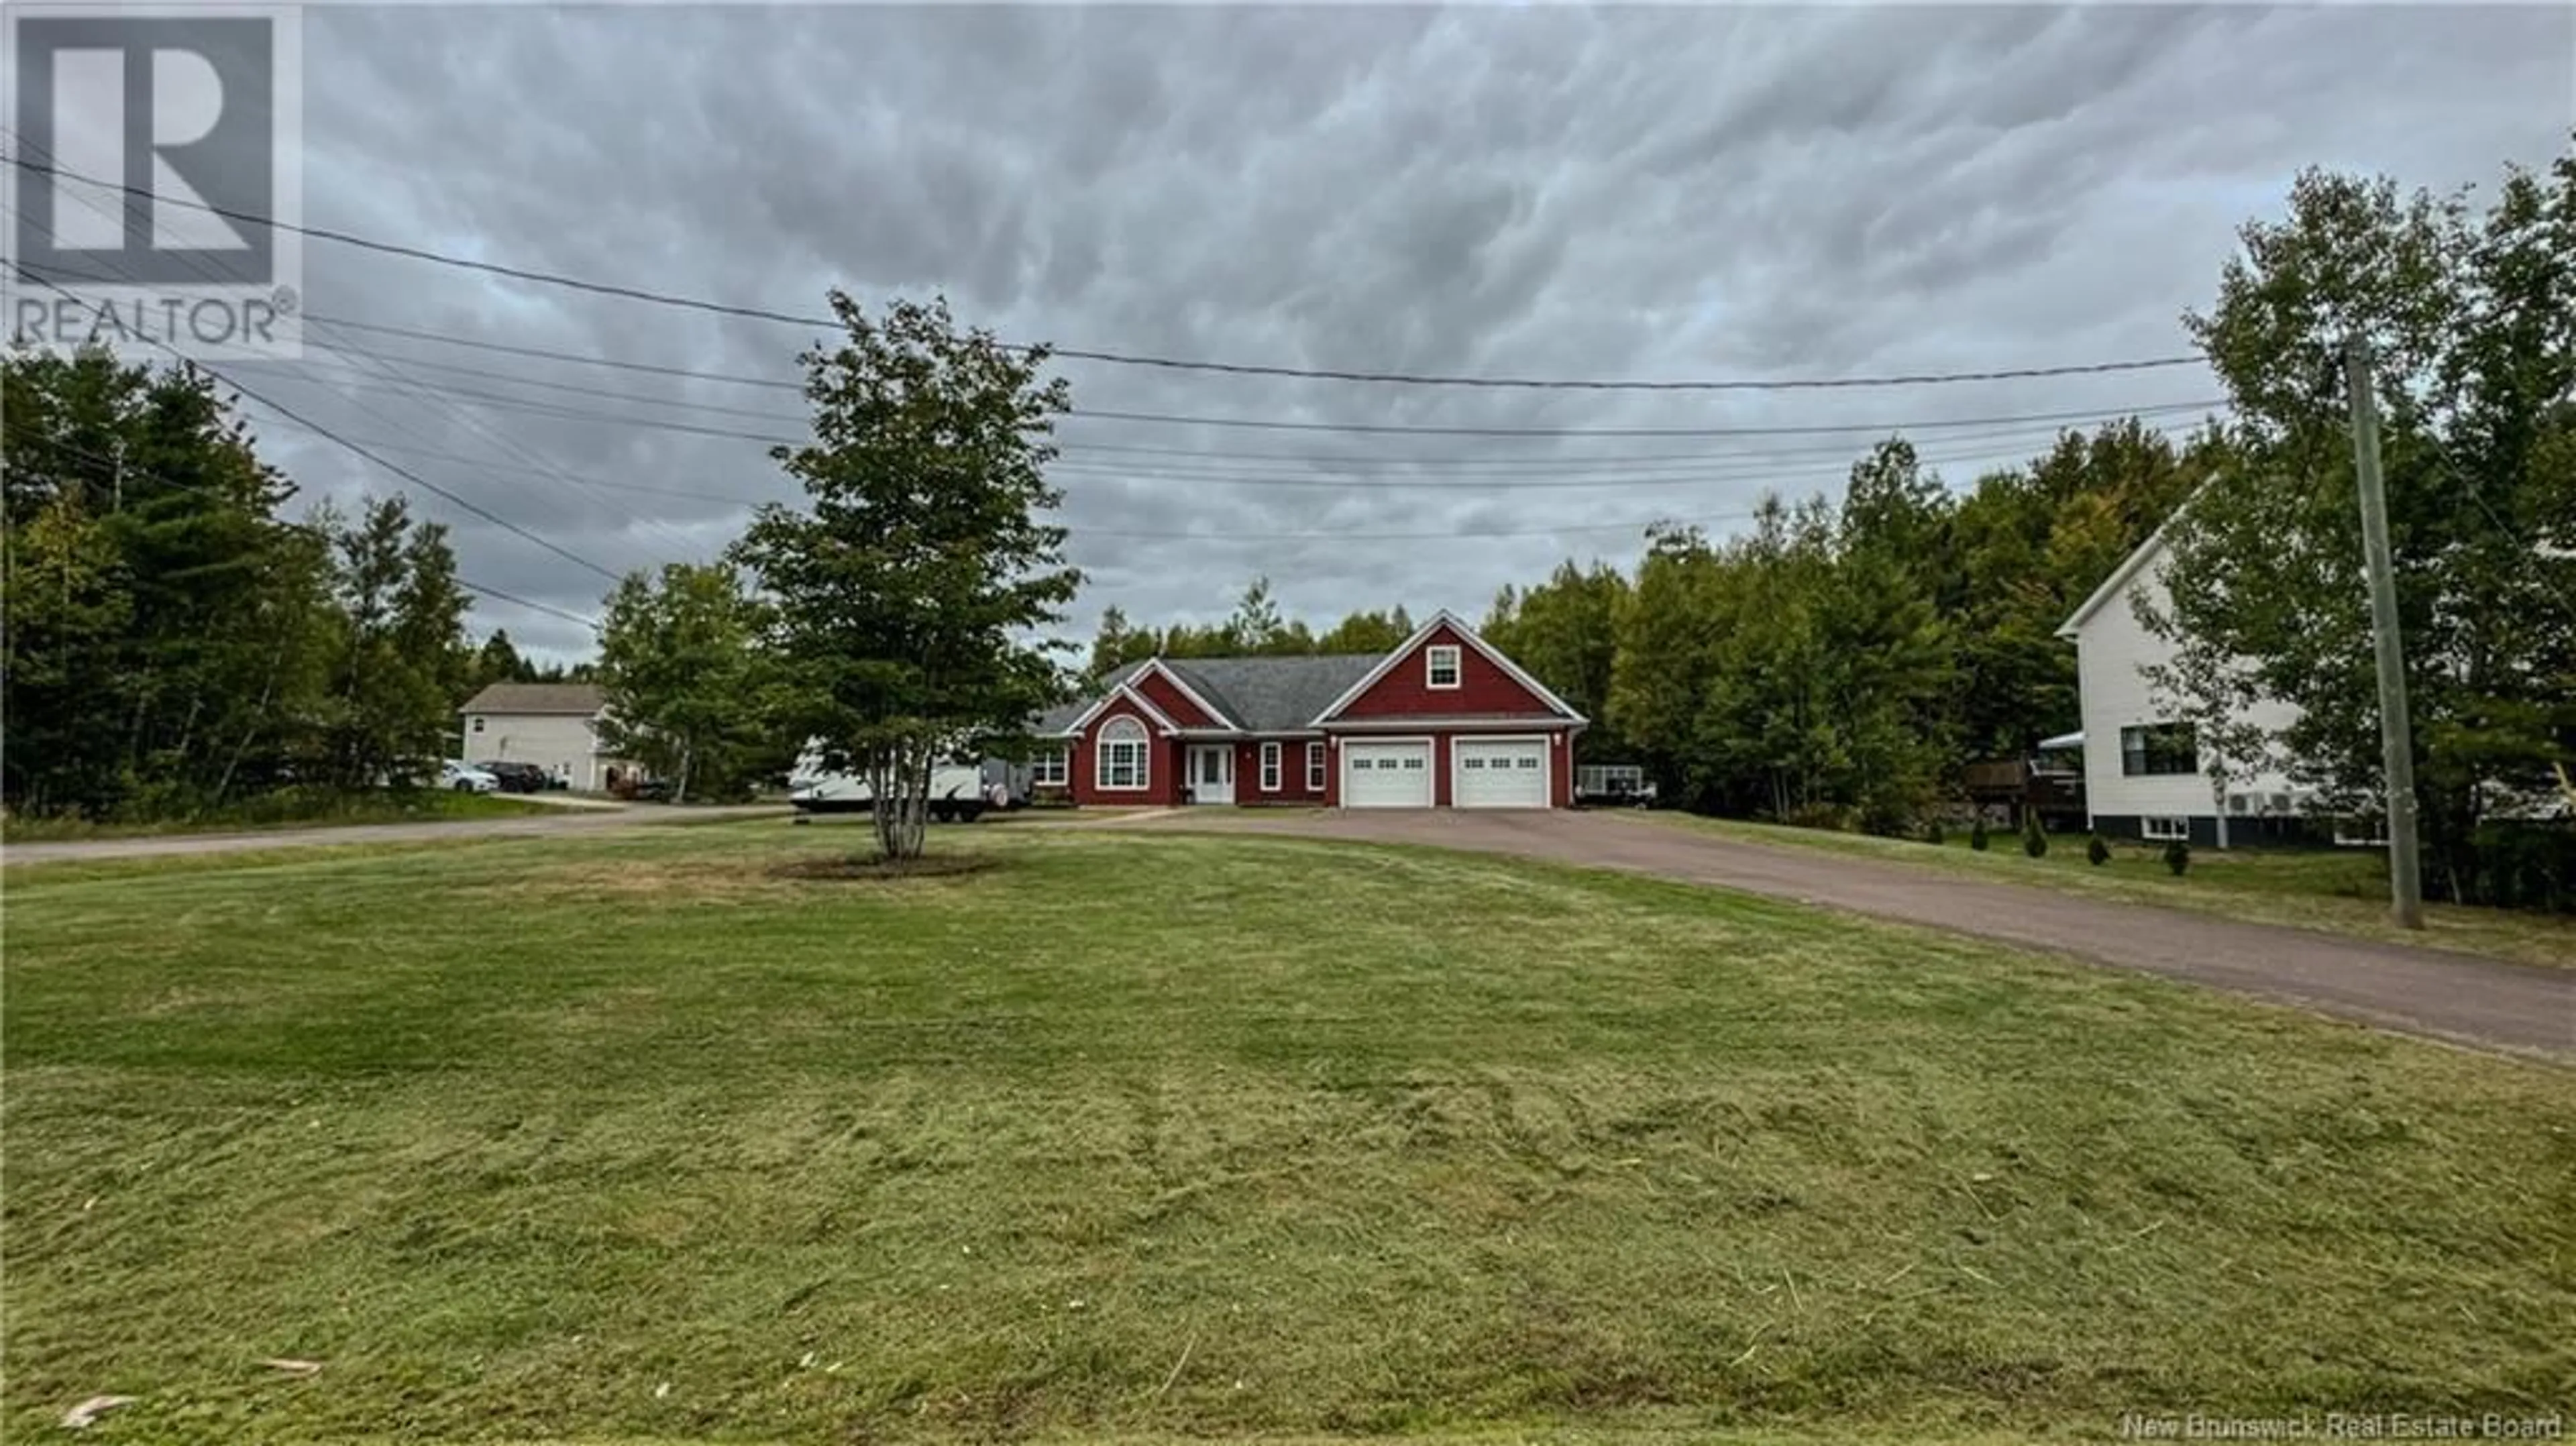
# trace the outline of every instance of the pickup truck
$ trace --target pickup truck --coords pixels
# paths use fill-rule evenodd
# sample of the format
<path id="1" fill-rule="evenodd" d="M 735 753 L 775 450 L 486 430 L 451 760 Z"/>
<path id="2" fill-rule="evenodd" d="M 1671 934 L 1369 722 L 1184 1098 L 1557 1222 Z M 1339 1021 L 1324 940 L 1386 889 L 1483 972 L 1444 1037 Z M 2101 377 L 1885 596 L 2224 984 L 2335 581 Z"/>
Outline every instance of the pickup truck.
<path id="1" fill-rule="evenodd" d="M 979 769 L 970 765 L 933 768 L 929 791 L 929 815 L 933 822 L 973 822 L 996 804 L 986 794 Z M 792 779 L 789 801 L 799 812 L 815 814 L 868 812 L 874 804 L 866 780 L 845 775 L 824 773 Z"/>

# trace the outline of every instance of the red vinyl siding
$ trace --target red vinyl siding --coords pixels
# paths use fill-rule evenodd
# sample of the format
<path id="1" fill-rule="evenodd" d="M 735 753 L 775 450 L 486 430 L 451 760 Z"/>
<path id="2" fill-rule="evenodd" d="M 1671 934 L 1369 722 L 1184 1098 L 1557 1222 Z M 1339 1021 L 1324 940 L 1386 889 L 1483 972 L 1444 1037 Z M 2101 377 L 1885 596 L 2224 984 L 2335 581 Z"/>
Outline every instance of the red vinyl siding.
<path id="1" fill-rule="evenodd" d="M 1169 805 L 1177 802 L 1181 763 L 1177 740 L 1160 735 L 1159 725 L 1126 697 L 1114 699 L 1086 728 L 1074 744 L 1068 763 L 1072 798 L 1077 805 L 1111 806 Z M 1132 716 L 1148 731 L 1150 766 L 1146 790 L 1101 790 L 1096 785 L 1098 733 L 1111 719 Z"/>
<path id="2" fill-rule="evenodd" d="M 1146 696 L 1178 726 L 1188 728 L 1229 727 L 1191 702 L 1185 694 L 1167 678 L 1158 672 L 1147 672 L 1131 680 L 1136 690 Z"/>
<path id="3" fill-rule="evenodd" d="M 1326 790 L 1308 790 L 1306 786 L 1306 738 L 1245 739 L 1236 744 L 1236 767 L 1235 800 L 1238 805 L 1269 804 L 1313 804 L 1325 802 L 1331 779 L 1331 755 L 1327 752 Z M 1262 741 L 1277 741 L 1281 751 L 1280 787 L 1273 792 L 1261 789 L 1260 757 Z"/>
<path id="4" fill-rule="evenodd" d="M 1540 717 L 1557 717 L 1548 704 L 1444 625 L 1435 631 L 1333 717 L 1339 719 L 1505 715 Z M 1460 686 L 1449 689 L 1428 688 L 1425 650 L 1433 646 L 1457 646 L 1460 650 Z"/>

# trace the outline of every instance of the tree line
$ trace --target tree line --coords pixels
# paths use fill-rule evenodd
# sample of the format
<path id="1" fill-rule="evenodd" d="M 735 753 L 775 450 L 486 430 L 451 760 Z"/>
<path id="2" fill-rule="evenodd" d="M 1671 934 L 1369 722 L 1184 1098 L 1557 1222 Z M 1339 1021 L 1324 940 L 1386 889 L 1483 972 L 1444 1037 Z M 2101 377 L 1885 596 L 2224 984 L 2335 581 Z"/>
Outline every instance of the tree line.
<path id="1" fill-rule="evenodd" d="M 1283 616 L 1266 576 L 1251 581 L 1226 619 L 1206 624 L 1173 623 L 1160 628 L 1131 623 L 1122 607 L 1112 605 L 1104 609 L 1088 654 L 1087 677 L 1099 678 L 1126 664 L 1157 656 L 1172 658 L 1384 653 L 1415 632 L 1415 624 L 1401 604 L 1388 611 L 1354 611 L 1329 628 L 1317 631 L 1301 620 Z"/>
<path id="2" fill-rule="evenodd" d="M 444 527 L 415 520 L 400 497 L 365 501 L 351 514 L 326 506 L 297 521 L 281 516 L 293 484 L 257 456 L 246 431 L 202 373 L 120 365 L 100 353 L 64 358 L 27 354 L 0 359 L 7 528 L 0 540 L 0 608 L 5 608 L 8 748 L 0 777 L 13 812 L 105 819 L 158 818 L 212 811 L 282 788 L 344 792 L 407 779 L 444 754 L 443 738 L 476 661 L 462 629 L 467 603 Z"/>

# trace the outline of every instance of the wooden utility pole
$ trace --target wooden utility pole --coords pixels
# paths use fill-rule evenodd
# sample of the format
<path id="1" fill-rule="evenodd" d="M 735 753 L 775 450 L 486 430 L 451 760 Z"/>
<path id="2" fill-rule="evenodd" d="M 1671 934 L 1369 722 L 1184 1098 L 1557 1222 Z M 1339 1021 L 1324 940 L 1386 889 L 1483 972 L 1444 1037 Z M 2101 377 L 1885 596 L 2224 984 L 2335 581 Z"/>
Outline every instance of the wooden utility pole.
<path id="1" fill-rule="evenodd" d="M 2411 728 L 2403 666 L 2403 651 L 2378 441 L 2378 426 L 2368 341 L 2357 333 L 2345 343 L 2345 362 L 2360 509 L 2373 624 L 2381 726 L 2393 921 L 2403 928 L 2421 929 L 2423 921 L 2411 748 Z"/>

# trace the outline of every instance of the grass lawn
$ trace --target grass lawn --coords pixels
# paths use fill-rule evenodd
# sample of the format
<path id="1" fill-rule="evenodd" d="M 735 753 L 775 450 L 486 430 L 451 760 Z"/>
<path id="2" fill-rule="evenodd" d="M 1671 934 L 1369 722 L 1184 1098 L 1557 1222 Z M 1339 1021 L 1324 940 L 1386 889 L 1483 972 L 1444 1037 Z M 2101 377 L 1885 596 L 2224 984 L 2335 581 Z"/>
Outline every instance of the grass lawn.
<path id="1" fill-rule="evenodd" d="M 87 1433 L 98 1442 L 510 1439 L 820 1441 L 1376 1436 L 1597 1441 L 2116 1438 L 2121 1412 L 2548 1412 L 2576 1403 L 2576 1072 L 2412 1042 L 2160 982 L 1706 889 L 1487 858 L 1291 841 L 1021 829 L 939 831 L 982 871 L 886 882 L 782 876 L 859 839 L 859 830 L 756 822 L 605 836 L 24 867 L 6 877 L 5 1429 L 28 1440 L 93 1393 L 138 1397 Z"/>
<path id="2" fill-rule="evenodd" d="M 2359 849 L 2193 849 L 2188 872 L 2178 879 L 2163 864 L 2160 845 L 2113 842 L 2114 859 L 2098 868 L 2087 861 L 2087 834 L 2052 834 L 2050 852 L 2036 860 L 2025 855 L 2018 832 L 1998 829 L 1983 854 L 1970 848 L 1966 833 L 1954 833 L 1942 844 L 1660 811 L 1619 813 L 1658 826 L 1683 827 L 1749 841 L 1923 865 L 1999 882 L 2022 883 L 2070 892 L 2546 965 L 2576 968 L 2576 917 L 2427 902 L 2427 929 L 2417 934 L 2389 923 L 2385 855 Z"/>
<path id="3" fill-rule="evenodd" d="M 11 817 L 0 821 L 0 839 L 25 843 L 202 833 L 226 833 L 330 826 L 493 818 L 557 812 L 554 807 L 503 794 L 474 794 L 442 789 L 425 789 L 406 794 L 379 792 L 257 801 L 243 808 L 190 817 L 134 823 L 97 823 L 74 819 Z"/>

